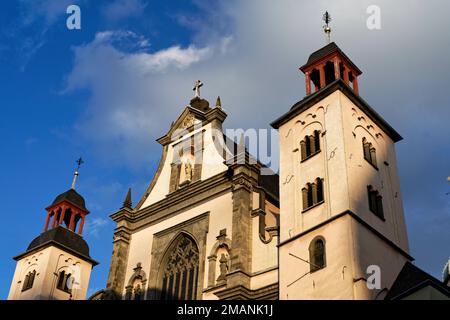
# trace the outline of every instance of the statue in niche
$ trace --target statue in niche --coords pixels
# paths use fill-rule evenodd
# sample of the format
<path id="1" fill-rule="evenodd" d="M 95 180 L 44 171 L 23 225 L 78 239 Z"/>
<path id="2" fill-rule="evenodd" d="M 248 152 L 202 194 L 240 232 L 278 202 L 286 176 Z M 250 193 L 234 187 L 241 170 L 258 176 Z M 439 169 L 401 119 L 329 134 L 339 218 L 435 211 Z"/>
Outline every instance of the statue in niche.
<path id="1" fill-rule="evenodd" d="M 141 287 L 139 283 L 134 289 L 134 300 L 141 300 L 141 298 L 142 292 Z"/>
<path id="2" fill-rule="evenodd" d="M 228 272 L 228 259 L 226 255 L 222 253 L 219 261 L 220 265 L 220 274 L 218 278 L 217 279 L 218 282 L 224 281 L 226 280 L 226 276 Z"/>
<path id="3" fill-rule="evenodd" d="M 191 163 L 188 160 L 185 164 L 185 180 L 189 181 L 193 180 L 192 179 L 193 172 Z"/>

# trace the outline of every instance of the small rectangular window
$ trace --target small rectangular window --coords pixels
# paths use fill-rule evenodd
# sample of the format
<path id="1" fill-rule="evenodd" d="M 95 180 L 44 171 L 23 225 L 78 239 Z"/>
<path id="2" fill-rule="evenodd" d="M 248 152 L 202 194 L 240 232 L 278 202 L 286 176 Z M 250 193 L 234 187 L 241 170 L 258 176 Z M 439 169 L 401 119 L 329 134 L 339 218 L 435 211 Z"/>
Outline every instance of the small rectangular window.
<path id="1" fill-rule="evenodd" d="M 367 141 L 366 138 L 363 138 L 363 149 L 364 159 L 366 160 L 376 168 L 377 168 L 376 151 L 376 150 L 372 145 L 372 144 Z"/>
<path id="2" fill-rule="evenodd" d="M 368 193 L 369 207 L 370 211 L 380 218 L 384 220 L 384 214 L 382 201 L 382 197 L 383 196 L 379 195 L 379 192 L 373 189 L 371 185 L 367 187 Z"/>

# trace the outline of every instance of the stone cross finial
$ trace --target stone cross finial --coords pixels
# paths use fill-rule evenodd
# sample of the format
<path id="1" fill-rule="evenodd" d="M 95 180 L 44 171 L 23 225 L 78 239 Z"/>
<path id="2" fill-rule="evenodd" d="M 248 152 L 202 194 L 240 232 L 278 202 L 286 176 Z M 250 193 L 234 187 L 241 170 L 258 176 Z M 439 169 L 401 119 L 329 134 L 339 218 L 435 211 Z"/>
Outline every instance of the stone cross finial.
<path id="1" fill-rule="evenodd" d="M 203 83 L 199 80 L 197 80 L 193 88 L 194 94 L 194 98 L 200 97 L 200 89 L 203 85 Z"/>

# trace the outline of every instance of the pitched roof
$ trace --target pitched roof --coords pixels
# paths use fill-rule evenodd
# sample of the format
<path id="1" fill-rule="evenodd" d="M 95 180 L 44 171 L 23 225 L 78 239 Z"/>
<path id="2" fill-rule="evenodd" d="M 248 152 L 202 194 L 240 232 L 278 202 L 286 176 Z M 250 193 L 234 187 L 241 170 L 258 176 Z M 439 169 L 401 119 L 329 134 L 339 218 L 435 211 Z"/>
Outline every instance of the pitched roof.
<path id="1" fill-rule="evenodd" d="M 417 267 L 410 262 L 406 262 L 390 289 L 388 293 L 385 298 L 385 300 L 389 300 L 400 299 L 405 296 L 416 291 L 421 288 L 428 285 L 432 286 L 446 295 L 450 298 L 450 288 L 440 281 Z"/>
<path id="2" fill-rule="evenodd" d="M 258 179 L 258 185 L 264 189 L 274 200 L 279 201 L 279 175 L 271 169 L 262 163 L 248 152 L 247 148 L 245 146 L 245 151 L 251 159 L 255 159 L 262 168 L 264 168 L 264 175 L 261 169 Z M 233 156 L 236 156 L 240 150 L 238 143 L 233 140 L 224 134 L 223 133 L 223 138 L 227 146 L 231 151 Z M 223 158 L 227 161 L 228 159 Z"/>

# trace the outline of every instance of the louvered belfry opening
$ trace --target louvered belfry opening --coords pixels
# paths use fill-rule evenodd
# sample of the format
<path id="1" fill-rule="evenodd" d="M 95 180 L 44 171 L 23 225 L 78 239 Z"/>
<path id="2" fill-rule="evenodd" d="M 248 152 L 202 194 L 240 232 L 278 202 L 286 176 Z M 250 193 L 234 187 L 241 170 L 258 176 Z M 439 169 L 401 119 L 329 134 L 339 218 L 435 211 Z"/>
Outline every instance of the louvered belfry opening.
<path id="1" fill-rule="evenodd" d="M 170 252 L 168 252 L 168 256 L 165 260 L 162 283 L 161 300 L 196 300 L 199 265 L 199 250 L 193 239 L 182 233 L 175 241 Z"/>

